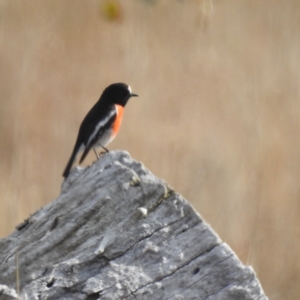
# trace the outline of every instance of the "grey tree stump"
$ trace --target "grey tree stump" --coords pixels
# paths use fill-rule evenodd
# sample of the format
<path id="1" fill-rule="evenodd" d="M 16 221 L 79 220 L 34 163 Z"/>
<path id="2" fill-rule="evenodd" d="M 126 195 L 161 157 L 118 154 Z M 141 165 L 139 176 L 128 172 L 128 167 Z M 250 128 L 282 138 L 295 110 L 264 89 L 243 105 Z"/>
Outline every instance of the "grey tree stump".
<path id="1" fill-rule="evenodd" d="M 74 170 L 63 184 L 61 194 L 58 198 L 31 216 L 8 237 L 0 240 L 0 299 L 16 299 L 19 292 L 19 299 L 88 299 L 204 299 L 208 300 L 223 299 L 267 299 L 255 274 L 251 267 L 244 266 L 230 248 L 225 244 L 218 237 L 185 200 L 163 181 L 154 176 L 140 163 L 132 159 L 127 152 L 113 151 L 104 155 L 90 167 Z"/>

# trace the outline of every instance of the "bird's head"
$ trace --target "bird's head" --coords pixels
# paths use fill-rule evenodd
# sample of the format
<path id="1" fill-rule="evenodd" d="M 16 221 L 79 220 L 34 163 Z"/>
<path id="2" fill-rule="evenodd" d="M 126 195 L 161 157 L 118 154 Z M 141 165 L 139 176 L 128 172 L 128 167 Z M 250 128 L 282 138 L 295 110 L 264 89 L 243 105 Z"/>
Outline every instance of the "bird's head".
<path id="1" fill-rule="evenodd" d="M 102 101 L 107 101 L 114 104 L 118 104 L 122 106 L 125 106 L 130 98 L 133 97 L 137 97 L 138 95 L 133 93 L 129 85 L 122 83 L 116 83 L 109 85 L 103 92 L 102 97 L 101 95 Z"/>

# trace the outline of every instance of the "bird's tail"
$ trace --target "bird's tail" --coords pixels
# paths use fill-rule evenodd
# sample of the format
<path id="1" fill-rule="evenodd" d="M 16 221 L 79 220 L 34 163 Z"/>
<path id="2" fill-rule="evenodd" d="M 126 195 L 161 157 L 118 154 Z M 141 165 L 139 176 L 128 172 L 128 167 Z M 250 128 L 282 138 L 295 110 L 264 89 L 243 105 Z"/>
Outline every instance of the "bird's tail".
<path id="1" fill-rule="evenodd" d="M 64 176 L 66 179 L 69 174 L 73 164 L 80 150 L 80 147 L 77 145 L 75 145 L 73 152 L 65 169 L 63 174 L 63 178 Z"/>
<path id="2" fill-rule="evenodd" d="M 81 163 L 85 158 L 89 152 L 91 148 L 91 146 L 86 146 L 86 147 L 80 159 L 79 164 L 81 164 Z"/>

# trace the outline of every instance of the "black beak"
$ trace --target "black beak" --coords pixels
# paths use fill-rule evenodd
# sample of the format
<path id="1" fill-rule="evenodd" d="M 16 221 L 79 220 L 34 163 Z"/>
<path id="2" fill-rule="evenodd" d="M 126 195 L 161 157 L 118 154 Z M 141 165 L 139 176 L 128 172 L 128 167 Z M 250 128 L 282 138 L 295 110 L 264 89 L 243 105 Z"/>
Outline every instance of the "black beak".
<path id="1" fill-rule="evenodd" d="M 132 92 L 130 96 L 133 97 L 138 97 L 138 95 L 133 93 Z"/>

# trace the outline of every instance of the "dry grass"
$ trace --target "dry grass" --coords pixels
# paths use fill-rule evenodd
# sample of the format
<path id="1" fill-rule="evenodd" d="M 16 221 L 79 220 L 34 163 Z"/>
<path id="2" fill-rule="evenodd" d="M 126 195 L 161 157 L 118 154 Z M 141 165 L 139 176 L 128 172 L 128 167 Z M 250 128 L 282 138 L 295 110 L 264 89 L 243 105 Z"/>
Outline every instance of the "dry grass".
<path id="1" fill-rule="evenodd" d="M 116 22 L 107 21 L 100 13 L 101 1 L 74 1 L 33 0 L 21 1 L 1 0 L 0 5 L 0 150 L 2 165 L 0 172 L 0 235 L 5 236 L 13 230 L 15 225 L 59 194 L 63 170 L 71 152 L 80 122 L 106 86 L 112 82 L 125 81 L 141 96 L 129 103 L 120 135 L 111 145 L 110 149 L 127 149 L 134 158 L 142 161 L 157 175 L 165 179 L 190 202 L 234 250 L 243 262 L 254 267 L 270 300 L 297 299 L 300 292 L 300 245 L 299 241 L 300 223 L 299 179 L 300 175 L 300 38 L 300 9 L 298 0 L 170 1 L 157 1 L 153 4 L 142 1 L 123 1 L 121 19 Z M 92 152 L 85 164 L 95 160 Z"/>

